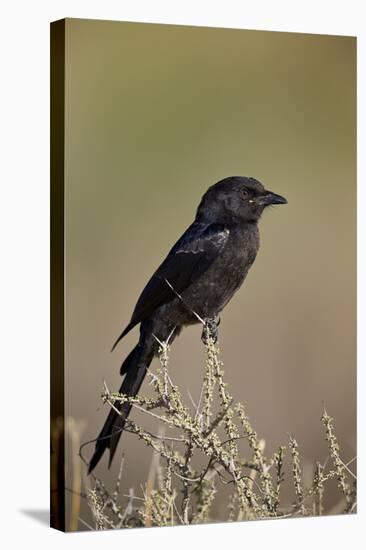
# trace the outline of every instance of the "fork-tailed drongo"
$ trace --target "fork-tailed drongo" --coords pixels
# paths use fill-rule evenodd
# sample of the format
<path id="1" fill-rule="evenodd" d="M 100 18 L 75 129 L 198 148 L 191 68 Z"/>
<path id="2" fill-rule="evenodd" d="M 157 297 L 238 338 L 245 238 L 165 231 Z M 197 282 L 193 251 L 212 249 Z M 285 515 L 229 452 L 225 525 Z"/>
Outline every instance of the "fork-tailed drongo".
<path id="1" fill-rule="evenodd" d="M 286 198 L 266 190 L 260 182 L 253 178 L 236 176 L 226 178 L 211 186 L 202 197 L 193 222 L 173 247 L 151 278 L 140 295 L 129 323 L 117 340 L 112 348 L 136 325 L 140 324 L 140 337 L 136 346 L 123 362 L 120 372 L 125 376 L 119 392 L 134 397 L 139 390 L 152 359 L 157 355 L 159 346 L 157 339 L 165 342 L 170 335 L 170 342 L 179 334 L 184 326 L 199 322 L 199 318 L 207 322 L 216 318 L 242 284 L 255 259 L 259 246 L 259 235 L 257 223 L 267 205 L 287 203 Z M 89 464 L 89 473 L 94 469 L 106 449 L 110 450 L 109 461 L 110 466 L 127 417 L 132 405 L 115 403 L 116 410 L 111 409 L 104 425 L 97 439 L 94 453 Z"/>

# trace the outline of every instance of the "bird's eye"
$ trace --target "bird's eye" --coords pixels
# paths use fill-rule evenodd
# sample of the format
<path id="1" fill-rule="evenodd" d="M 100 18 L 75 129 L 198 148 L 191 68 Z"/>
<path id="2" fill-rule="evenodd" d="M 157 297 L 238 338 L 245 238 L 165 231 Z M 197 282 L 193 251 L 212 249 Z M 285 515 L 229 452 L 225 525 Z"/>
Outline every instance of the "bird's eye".
<path id="1" fill-rule="evenodd" d="M 249 193 L 246 189 L 242 189 L 240 192 L 242 198 L 244 199 L 248 198 L 249 194 Z"/>

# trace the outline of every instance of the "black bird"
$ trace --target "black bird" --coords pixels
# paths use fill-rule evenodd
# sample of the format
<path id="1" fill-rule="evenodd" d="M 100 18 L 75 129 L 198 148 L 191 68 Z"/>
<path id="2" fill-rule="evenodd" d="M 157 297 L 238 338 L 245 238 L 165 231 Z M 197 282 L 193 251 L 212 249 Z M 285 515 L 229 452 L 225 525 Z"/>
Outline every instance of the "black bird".
<path id="1" fill-rule="evenodd" d="M 287 203 L 286 198 L 266 190 L 262 184 L 254 178 L 234 176 L 226 178 L 211 186 L 203 196 L 197 210 L 195 219 L 171 250 L 146 285 L 137 302 L 130 322 L 116 341 L 112 349 L 134 327 L 140 323 L 140 335 L 138 343 L 122 364 L 120 373 L 125 376 L 119 392 L 134 397 L 139 390 L 153 357 L 157 355 L 159 346 L 157 339 L 163 342 L 170 336 L 170 342 L 179 334 L 184 326 L 198 323 L 201 318 L 213 333 L 216 326 L 215 319 L 242 284 L 256 256 L 259 246 L 259 235 L 257 223 L 264 209 L 270 205 Z M 116 402 L 115 407 L 119 409 L 120 415 L 112 408 L 97 439 L 94 453 L 89 464 L 89 473 L 95 468 L 106 449 L 110 449 L 109 462 L 110 466 L 127 417 L 132 407 L 127 402 L 121 405 Z"/>

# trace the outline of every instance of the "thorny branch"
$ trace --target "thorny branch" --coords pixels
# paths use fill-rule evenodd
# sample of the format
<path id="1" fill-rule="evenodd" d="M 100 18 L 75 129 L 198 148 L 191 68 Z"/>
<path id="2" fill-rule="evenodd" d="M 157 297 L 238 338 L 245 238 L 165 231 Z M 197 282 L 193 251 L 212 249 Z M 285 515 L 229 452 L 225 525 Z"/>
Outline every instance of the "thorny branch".
<path id="1" fill-rule="evenodd" d="M 131 420 L 127 420 L 124 429 L 137 437 L 153 451 L 154 483 L 150 482 L 141 488 L 142 496 L 137 497 L 131 488 L 126 496 L 120 495 L 123 461 L 114 491 L 110 495 L 102 482 L 96 478 L 95 487 L 88 492 L 88 502 L 93 514 L 95 529 L 103 529 L 142 526 L 188 524 L 216 520 L 212 510 L 220 483 L 232 488 L 227 505 L 227 521 L 250 519 L 287 517 L 297 515 L 324 515 L 324 492 L 327 484 L 332 478 L 337 480 L 344 513 L 354 512 L 356 507 L 356 476 L 342 458 L 331 418 L 325 411 L 322 417 L 330 454 L 329 467 L 316 462 L 312 483 L 308 488 L 304 485 L 298 442 L 291 436 L 288 445 L 291 477 L 294 490 L 294 501 L 286 506 L 281 503 L 281 490 L 285 477 L 285 446 L 280 446 L 271 459 L 264 455 L 265 443 L 254 430 L 242 403 L 235 404 L 224 380 L 224 368 L 219 356 L 219 349 L 210 335 L 205 345 L 206 353 L 205 372 L 199 399 L 197 405 L 189 394 L 194 409 L 192 414 L 184 401 L 179 388 L 173 383 L 169 374 L 169 342 L 159 342 L 160 367 L 156 374 L 149 374 L 155 394 L 155 399 L 139 396 L 134 397 L 110 392 L 105 383 L 101 399 L 116 411 L 115 402 L 129 402 L 137 409 L 157 422 L 157 435 Z M 239 443 L 247 444 L 246 457 L 241 457 Z M 206 460 L 204 466 L 198 466 L 203 456 Z"/>

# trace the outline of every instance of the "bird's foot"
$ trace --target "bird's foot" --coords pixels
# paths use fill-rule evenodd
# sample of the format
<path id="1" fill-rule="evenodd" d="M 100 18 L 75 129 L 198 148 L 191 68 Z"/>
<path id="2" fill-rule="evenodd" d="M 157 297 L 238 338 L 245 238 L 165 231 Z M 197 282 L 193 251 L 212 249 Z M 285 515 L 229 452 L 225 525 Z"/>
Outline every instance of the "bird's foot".
<path id="1" fill-rule="evenodd" d="M 205 322 L 203 329 L 201 337 L 202 342 L 206 345 L 208 344 L 210 339 L 215 345 L 218 339 L 218 327 L 220 323 L 220 318 L 217 319 L 213 318 L 208 318 L 210 319 L 205 319 L 204 324 Z"/>

